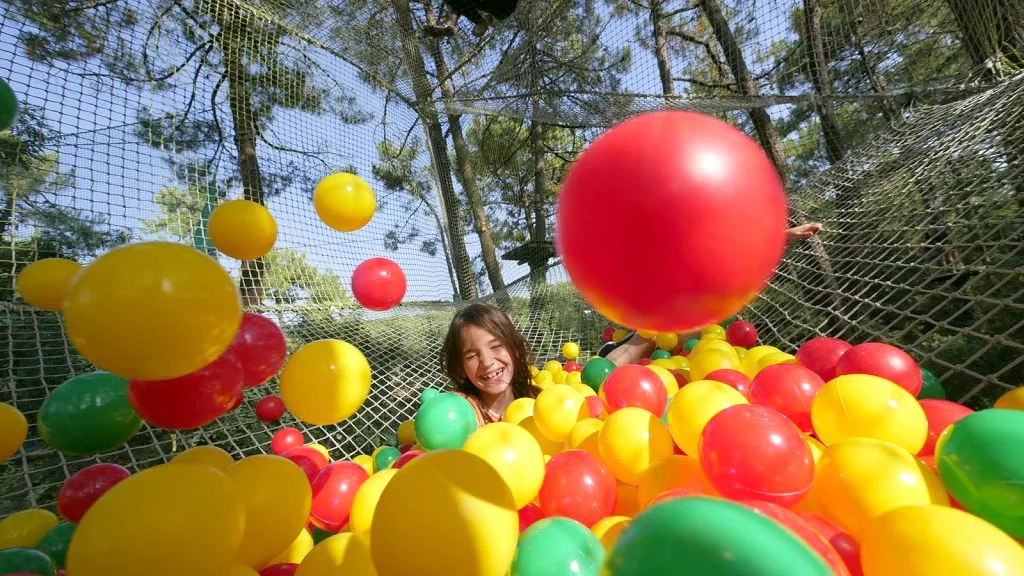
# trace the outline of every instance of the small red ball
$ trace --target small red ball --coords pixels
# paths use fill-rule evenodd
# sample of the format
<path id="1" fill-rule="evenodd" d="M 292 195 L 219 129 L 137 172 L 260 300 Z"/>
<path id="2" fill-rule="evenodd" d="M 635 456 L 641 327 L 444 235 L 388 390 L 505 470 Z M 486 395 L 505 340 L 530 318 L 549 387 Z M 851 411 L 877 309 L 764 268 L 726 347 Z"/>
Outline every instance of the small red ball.
<path id="1" fill-rule="evenodd" d="M 605 342 L 611 342 L 616 329 L 615 327 L 610 326 L 606 327 L 602 333 L 602 340 Z"/>
<path id="2" fill-rule="evenodd" d="M 261 421 L 268 422 L 272 422 L 277 420 L 282 417 L 285 411 L 285 406 L 281 398 L 275 395 L 270 395 L 260 399 L 255 408 L 256 415 Z"/>
<path id="3" fill-rule="evenodd" d="M 755 345 L 758 337 L 758 333 L 756 327 L 752 323 L 742 320 L 738 320 L 731 323 L 726 330 L 726 336 L 727 342 L 731 345 L 745 348 L 749 348 Z"/>
<path id="4" fill-rule="evenodd" d="M 826 383 L 836 377 L 836 365 L 845 352 L 853 346 L 843 340 L 827 337 L 818 337 L 807 341 L 799 348 L 795 356 L 798 363 L 816 373 Z"/>
<path id="5" fill-rule="evenodd" d="M 352 277 L 352 292 L 357 301 L 369 310 L 382 311 L 387 310 L 399 304 L 404 296 L 406 289 L 406 279 L 403 271 L 396 263 L 386 258 L 371 258 L 360 264 L 354 271 Z"/>
<path id="6" fill-rule="evenodd" d="M 520 527 L 519 528 L 520 533 L 524 532 L 528 527 L 537 521 L 544 518 L 544 512 L 538 504 L 529 503 L 518 511 Z"/>
<path id="7" fill-rule="evenodd" d="M 724 383 L 732 387 L 742 394 L 744 397 L 748 397 L 752 382 L 750 378 L 740 371 L 729 369 L 718 369 L 707 374 L 703 379 L 716 381 Z"/>
<path id="8" fill-rule="evenodd" d="M 58 494 L 57 509 L 61 516 L 72 523 L 77 524 L 92 505 L 105 493 L 116 484 L 130 476 L 130 472 L 122 466 L 110 463 L 98 463 L 86 467 L 74 473 L 64 482 Z"/>
<path id="9" fill-rule="evenodd" d="M 888 379 L 906 390 L 912 395 L 916 397 L 921 390 L 923 382 L 922 374 L 919 366 L 911 356 L 897 347 L 882 343 L 872 342 L 857 345 L 846 351 L 836 364 L 836 375 L 857 374 L 868 374 Z"/>
<path id="10" fill-rule="evenodd" d="M 299 564 L 291 563 L 280 563 L 271 565 L 264 568 L 259 572 L 259 576 L 293 576 L 298 568 Z"/>
<path id="11" fill-rule="evenodd" d="M 401 454 L 393 463 L 391 467 L 393 469 L 399 469 L 408 463 L 408 462 L 424 453 L 424 450 L 410 450 Z"/>
<path id="12" fill-rule="evenodd" d="M 280 430 L 273 436 L 271 443 L 271 450 L 273 454 L 281 455 L 293 448 L 304 445 L 304 439 L 302 433 L 294 428 L 288 427 Z"/>
<path id="13" fill-rule="evenodd" d="M 578 362 L 574 361 L 567 361 L 563 367 L 564 371 L 569 372 L 582 372 L 582 366 Z"/>

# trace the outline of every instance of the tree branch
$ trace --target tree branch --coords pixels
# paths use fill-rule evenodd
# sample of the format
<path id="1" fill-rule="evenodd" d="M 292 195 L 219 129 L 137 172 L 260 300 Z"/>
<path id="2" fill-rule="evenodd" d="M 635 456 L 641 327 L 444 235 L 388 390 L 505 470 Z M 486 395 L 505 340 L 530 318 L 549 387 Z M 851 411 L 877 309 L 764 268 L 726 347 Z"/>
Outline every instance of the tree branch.
<path id="1" fill-rule="evenodd" d="M 718 83 L 700 80 L 690 77 L 672 77 L 673 81 L 685 82 L 704 87 L 713 89 L 718 88 L 722 88 L 731 90 L 736 87 L 736 82 Z"/>

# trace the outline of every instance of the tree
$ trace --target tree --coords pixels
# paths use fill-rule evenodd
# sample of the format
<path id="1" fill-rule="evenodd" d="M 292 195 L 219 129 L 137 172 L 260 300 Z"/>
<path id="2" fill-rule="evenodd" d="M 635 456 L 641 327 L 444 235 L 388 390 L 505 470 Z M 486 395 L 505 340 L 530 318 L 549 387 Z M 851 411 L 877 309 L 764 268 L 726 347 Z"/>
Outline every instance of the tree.
<path id="1" fill-rule="evenodd" d="M 216 0 L 164 0 L 146 5 L 123 0 L 69 3 L 64 0 L 11 0 L 19 12 L 37 27 L 21 33 L 27 57 L 39 61 L 96 62 L 106 75 L 125 84 L 163 92 L 183 84 L 192 91 L 183 108 L 154 114 L 143 108 L 139 113 L 139 135 L 153 146 L 173 148 L 175 154 L 219 151 L 230 139 L 236 180 L 245 199 L 264 204 L 269 197 L 283 192 L 289 179 L 287 167 L 277 174 L 260 165 L 257 145 L 283 150 L 266 137 L 277 109 L 291 109 L 318 115 L 332 114 L 347 122 L 362 122 L 368 118 L 354 107 L 353 100 L 334 86 L 328 87 L 316 81 L 320 66 L 293 39 L 322 18 L 323 6 L 316 0 L 285 5 L 268 0 L 244 3 Z M 261 301 L 263 261 L 244 261 L 239 282 L 245 306 L 255 306 Z M 232 132 L 229 138 L 221 119 L 225 103 Z M 164 49 L 165 42 L 181 48 L 181 52 Z M 140 48 L 130 44 L 133 38 L 144 38 Z"/>

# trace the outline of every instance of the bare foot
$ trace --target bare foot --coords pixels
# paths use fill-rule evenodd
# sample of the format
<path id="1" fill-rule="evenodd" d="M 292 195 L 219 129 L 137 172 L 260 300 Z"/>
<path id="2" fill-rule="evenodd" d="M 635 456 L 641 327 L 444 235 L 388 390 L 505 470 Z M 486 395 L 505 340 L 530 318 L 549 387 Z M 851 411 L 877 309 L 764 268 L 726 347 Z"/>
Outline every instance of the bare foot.
<path id="1" fill-rule="evenodd" d="M 822 230 L 822 224 L 814 222 L 800 225 L 786 230 L 787 241 L 790 242 L 805 240 L 814 236 Z"/>
<path id="2" fill-rule="evenodd" d="M 454 36 L 455 32 L 454 27 L 446 25 L 427 25 L 423 27 L 424 34 L 430 37 L 436 38 L 443 37 L 449 37 Z"/>

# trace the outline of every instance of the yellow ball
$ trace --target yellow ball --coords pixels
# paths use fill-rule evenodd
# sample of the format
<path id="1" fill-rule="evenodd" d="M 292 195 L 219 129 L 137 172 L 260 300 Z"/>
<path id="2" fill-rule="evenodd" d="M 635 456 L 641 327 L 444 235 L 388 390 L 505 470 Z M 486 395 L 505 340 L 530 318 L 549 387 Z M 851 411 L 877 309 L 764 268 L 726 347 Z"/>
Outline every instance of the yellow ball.
<path id="1" fill-rule="evenodd" d="M 376 209 L 375 196 L 370 186 L 362 178 L 350 173 L 334 173 L 322 179 L 315 188 L 313 196 L 313 204 L 320 219 L 328 226 L 336 231 L 351 232 L 360 229 L 370 221 Z"/>
<path id="2" fill-rule="evenodd" d="M 17 512 L 0 521 L 0 550 L 7 548 L 34 548 L 44 536 L 58 524 L 58 519 L 51 511 L 35 508 Z"/>
<path id="3" fill-rule="evenodd" d="M 775 352 L 762 356 L 757 363 L 757 368 L 758 372 L 770 366 L 780 364 L 795 364 L 796 362 L 795 356 L 784 352 Z"/>
<path id="4" fill-rule="evenodd" d="M 415 421 L 410 419 L 405 421 L 400 424 L 397 430 L 397 436 L 399 444 L 412 444 L 416 442 L 415 425 Z"/>
<path id="5" fill-rule="evenodd" d="M 675 355 L 670 358 L 676 365 L 671 369 L 685 370 L 689 371 L 689 359 L 683 356 Z"/>
<path id="6" fill-rule="evenodd" d="M 159 465 L 144 470 L 118 483 L 96 501 L 78 525 L 67 554 L 67 572 L 76 576 L 181 576 L 222 576 L 235 556 L 246 527 L 245 504 L 239 487 L 222 472 L 208 465 Z"/>
<path id="7" fill-rule="evenodd" d="M 364 454 L 356 456 L 352 460 L 353 462 L 361 466 L 366 471 L 368 475 L 374 475 L 373 464 L 373 457 Z"/>
<path id="8" fill-rule="evenodd" d="M 269 210 L 265 206 L 248 200 L 241 199 L 226 202 L 217 206 L 210 215 L 208 225 L 210 239 L 216 248 L 227 256 L 241 260 L 253 260 L 266 255 L 273 247 L 277 238 L 277 225 Z"/>
<path id="9" fill-rule="evenodd" d="M 947 494 L 940 479 L 927 465 L 919 461 L 900 447 L 890 443 L 868 438 L 854 438 L 828 446 L 819 461 L 813 490 L 827 516 L 859 541 L 863 538 L 868 522 L 884 513 L 897 507 L 927 504 L 949 505 Z"/>
<path id="10" fill-rule="evenodd" d="M 15 285 L 15 289 L 19 296 L 29 304 L 37 308 L 52 311 L 57 311 L 61 309 L 64 299 L 73 278 L 82 268 L 79 264 L 70 260 L 58 258 L 46 258 L 28 265 L 18 274 Z"/>
<path id="11" fill-rule="evenodd" d="M 1007 409 L 1024 410 L 1024 386 L 1022 386 L 1004 393 L 996 402 L 993 407 L 999 409 Z"/>
<path id="12" fill-rule="evenodd" d="M 542 450 L 537 442 L 530 433 L 516 425 L 504 422 L 489 423 L 475 432 L 465 442 L 463 450 L 481 457 L 497 471 L 510 490 L 517 510 L 534 500 L 537 496 L 544 478 L 545 468 Z"/>
<path id="13" fill-rule="evenodd" d="M 574 383 L 572 384 L 566 384 L 568 385 L 578 392 L 585 398 L 589 396 L 596 396 L 597 394 L 588 386 L 584 384 L 580 383 Z M 578 374 L 574 372 L 573 374 Z"/>
<path id="14" fill-rule="evenodd" d="M 696 457 L 700 435 L 704 427 L 713 416 L 725 408 L 733 405 L 749 403 L 740 392 L 724 383 L 706 380 L 696 380 L 681 388 L 673 398 L 668 409 L 668 426 L 675 444 L 688 455 Z"/>
<path id="15" fill-rule="evenodd" d="M 578 371 L 566 372 L 565 384 L 572 386 L 578 390 L 582 387 L 589 390 L 590 394 L 584 393 L 584 397 L 595 393 L 590 388 L 582 383 L 582 373 Z"/>
<path id="16" fill-rule="evenodd" d="M 738 362 L 739 359 L 733 347 L 723 340 L 711 338 L 700 340 L 691 352 L 690 357 L 691 358 L 696 354 L 703 351 L 713 349 L 719 350 L 727 354 Z"/>
<path id="17" fill-rule="evenodd" d="M 1024 573 L 1024 547 L 991 524 L 971 514 L 946 506 L 924 505 L 900 507 L 882 514 L 868 525 L 860 548 L 864 573 L 871 576 L 954 575 L 998 576 Z"/>
<path id="18" fill-rule="evenodd" d="M 227 469 L 226 474 L 236 485 L 245 502 L 245 531 L 235 558 L 237 562 L 258 569 L 263 567 L 275 556 L 283 551 L 294 541 L 300 530 L 304 530 L 311 509 L 312 493 L 309 481 L 300 468 L 284 457 L 273 455 L 256 455 L 242 459 Z"/>
<path id="19" fill-rule="evenodd" d="M 508 571 L 515 553 L 518 537 L 518 515 L 512 495 L 499 473 L 483 459 L 463 450 L 441 450 L 428 452 L 410 461 L 392 480 L 380 499 L 371 529 L 372 553 L 374 564 L 380 576 L 392 576 L 412 574 L 444 574 L 450 576 L 504 576 Z"/>
<path id="20" fill-rule="evenodd" d="M 602 544 L 606 552 L 610 552 L 618 538 L 629 524 L 631 520 L 628 516 L 610 516 L 602 519 L 595 523 L 591 530 Z"/>
<path id="21" fill-rule="evenodd" d="M 564 370 L 563 365 L 559 361 L 555 360 L 550 360 L 545 363 L 543 370 L 548 372 L 552 374 L 552 376 Z"/>
<path id="22" fill-rule="evenodd" d="M 653 362 L 646 367 L 653 371 L 659 378 L 665 386 L 668 397 L 670 398 L 679 391 L 679 387 L 678 382 L 672 373 L 662 365 L 658 365 Z M 663 361 L 665 362 L 669 362 L 668 358 L 663 360 L 656 360 L 655 362 Z"/>
<path id="23" fill-rule="evenodd" d="M 214 446 L 205 445 L 194 447 L 183 452 L 174 457 L 169 463 L 172 464 L 202 464 L 210 466 L 222 471 L 226 471 L 235 462 L 229 453 L 222 449 Z"/>
<path id="24" fill-rule="evenodd" d="M 657 336 L 657 332 L 642 330 L 637 330 L 637 335 L 641 338 L 647 340 L 653 340 Z"/>
<path id="25" fill-rule="evenodd" d="M 540 392 L 537 397 L 534 408 L 534 419 L 540 432 L 551 441 L 563 443 L 567 440 L 569 433 L 579 420 L 589 417 L 589 410 L 584 397 L 570 386 L 564 385 L 554 385 Z"/>
<path id="26" fill-rule="evenodd" d="M 618 481 L 617 484 L 617 495 L 615 507 L 612 516 L 619 516 L 634 517 L 639 510 L 638 501 L 638 487 L 634 485 Z"/>
<path id="27" fill-rule="evenodd" d="M 673 445 L 671 436 L 660 419 L 644 409 L 633 407 L 627 407 L 611 412 L 600 431 L 598 442 L 602 459 L 618 480 L 629 484 L 636 485 L 646 470 L 652 465 L 673 454 Z"/>
<path id="28" fill-rule="evenodd" d="M 224 574 L 224 576 L 259 576 L 259 574 L 253 569 L 240 563 L 231 563 Z"/>
<path id="29" fill-rule="evenodd" d="M 552 372 L 542 368 L 534 378 L 538 382 L 543 382 L 549 384 L 553 383 L 554 376 Z"/>
<path id="30" fill-rule="evenodd" d="M 505 413 L 502 420 L 513 424 L 518 424 L 525 418 L 533 415 L 535 400 L 536 399 L 525 397 L 513 400 L 506 409 Z"/>
<path id="31" fill-rule="evenodd" d="M 306 556 L 295 572 L 295 576 L 335 576 L 343 574 L 347 576 L 375 576 L 377 573 L 374 566 L 369 540 L 365 535 L 348 532 L 328 537 L 315 546 Z M 400 556 L 404 553 L 395 548 L 391 553 Z"/>
<path id="32" fill-rule="evenodd" d="M 565 447 L 564 443 L 553 441 L 540 432 L 535 420 L 535 416 L 531 415 L 524 418 L 517 424 L 532 435 L 541 448 L 543 454 L 550 456 L 554 455 L 561 451 Z"/>
<path id="33" fill-rule="evenodd" d="M 628 334 L 627 330 L 621 329 L 617 329 L 613 332 L 612 339 L 613 342 L 621 342 Z"/>
<path id="34" fill-rule="evenodd" d="M 573 342 L 568 342 L 563 345 L 561 350 L 563 357 L 570 361 L 575 360 L 578 356 L 580 352 L 580 349 L 577 343 Z"/>
<path id="35" fill-rule="evenodd" d="M 713 495 L 717 494 L 705 475 L 697 458 L 683 455 L 670 455 L 652 466 L 645 472 L 638 483 L 637 502 L 640 508 L 646 508 L 655 497 L 669 490 L 680 488 L 708 495 Z"/>
<path id="36" fill-rule="evenodd" d="M 748 350 L 741 362 L 741 371 L 745 373 L 748 377 L 753 378 L 759 370 L 759 361 L 764 357 L 773 353 L 780 353 L 780 350 L 771 346 L 757 346 Z"/>
<path id="37" fill-rule="evenodd" d="M 567 375 L 568 373 L 563 370 L 555 373 L 553 379 L 553 384 L 565 384 L 567 379 Z"/>
<path id="38" fill-rule="evenodd" d="M 531 376 L 532 377 L 536 376 L 540 371 L 536 366 L 530 364 L 529 369 Z"/>
<path id="39" fill-rule="evenodd" d="M 891 442 L 904 448 L 911 454 L 917 454 L 925 443 L 928 433 L 928 424 L 924 411 L 916 399 L 903 388 L 883 378 L 861 374 L 838 376 L 821 388 L 811 404 L 811 419 L 817 437 L 827 446 L 854 437 L 874 438 Z"/>
<path id="40" fill-rule="evenodd" d="M 741 361 L 745 356 L 747 351 L 748 350 L 744 348 L 739 346 L 734 346 L 732 347 L 735 352 L 736 352 L 737 356 L 740 360 Z"/>
<path id="41" fill-rule="evenodd" d="M 701 331 L 701 338 L 711 338 L 725 340 L 726 336 L 726 332 L 724 328 L 717 324 L 713 324 L 703 328 Z"/>
<path id="42" fill-rule="evenodd" d="M 587 418 L 578 422 L 571 431 L 566 446 L 569 449 L 575 449 L 584 450 L 591 453 L 599 459 L 601 458 L 599 442 L 599 433 L 604 424 L 604 422 L 596 418 Z"/>
<path id="43" fill-rule="evenodd" d="M 312 536 L 308 530 L 304 527 L 289 546 L 268 562 L 267 566 L 284 563 L 292 563 L 297 564 L 301 562 L 314 546 L 314 541 Z"/>
<path id="44" fill-rule="evenodd" d="M 353 415 L 362 405 L 368 395 L 371 382 L 371 367 L 361 351 L 349 343 L 338 340 L 321 340 L 304 345 L 288 359 L 281 374 L 279 384 L 281 397 L 288 411 L 299 420 L 315 425 L 335 424 Z"/>
<path id="45" fill-rule="evenodd" d="M 225 351 L 238 331 L 242 316 L 240 297 L 234 282 L 225 270 L 212 258 L 187 246 L 165 242 L 145 242 L 117 248 L 100 257 L 76 275 L 69 288 L 64 305 L 64 322 L 70 340 L 82 355 L 100 369 L 133 379 L 158 380 L 174 378 L 192 373 L 209 364 Z"/>
<path id="46" fill-rule="evenodd" d="M 664 334 L 659 334 L 655 337 L 655 341 L 658 348 L 670 351 L 674 349 L 678 346 L 678 336 L 674 333 L 662 333 Z"/>
<path id="47" fill-rule="evenodd" d="M 27 421 L 20 411 L 12 405 L 0 402 L 0 463 L 4 462 L 14 455 L 21 447 L 27 437 L 28 429 Z"/>
<path id="48" fill-rule="evenodd" d="M 372 524 L 373 517 L 381 495 L 394 476 L 399 470 L 389 468 L 373 474 L 358 488 L 352 504 L 349 521 L 349 527 L 352 532 L 368 535 Z"/>
<path id="49" fill-rule="evenodd" d="M 691 356 L 690 363 L 690 373 L 693 380 L 703 380 L 709 373 L 722 369 L 739 369 L 739 363 L 730 354 L 717 349 L 706 349 L 695 353 Z"/>
<path id="50" fill-rule="evenodd" d="M 329 463 L 332 460 L 328 449 L 322 445 L 317 443 L 313 443 L 306 445 L 306 446 L 315 450 L 326 458 Z"/>

